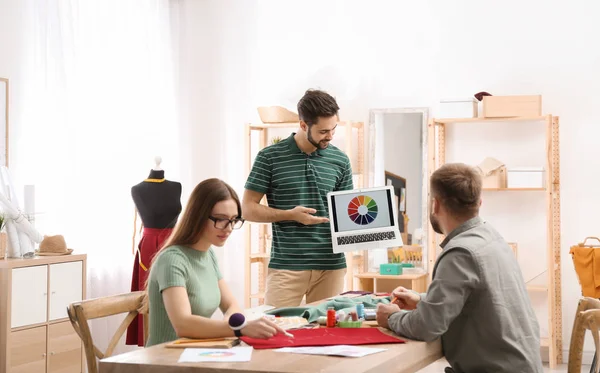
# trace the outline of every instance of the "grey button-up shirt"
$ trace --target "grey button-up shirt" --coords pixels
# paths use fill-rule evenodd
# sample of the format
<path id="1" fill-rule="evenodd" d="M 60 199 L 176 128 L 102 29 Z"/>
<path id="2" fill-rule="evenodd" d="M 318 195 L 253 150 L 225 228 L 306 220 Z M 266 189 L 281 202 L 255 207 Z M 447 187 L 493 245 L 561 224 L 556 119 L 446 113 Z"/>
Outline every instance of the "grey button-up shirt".
<path id="1" fill-rule="evenodd" d="M 421 300 L 415 310 L 397 312 L 389 317 L 390 328 L 398 334 L 411 339 L 429 341 L 441 337 L 444 355 L 456 373 L 485 372 L 543 372 L 540 351 L 539 325 L 532 308 L 519 265 L 510 247 L 496 230 L 478 216 L 469 220 L 451 232 L 441 244 L 443 250 L 434 267 L 432 281 L 427 292 L 421 295 Z"/>

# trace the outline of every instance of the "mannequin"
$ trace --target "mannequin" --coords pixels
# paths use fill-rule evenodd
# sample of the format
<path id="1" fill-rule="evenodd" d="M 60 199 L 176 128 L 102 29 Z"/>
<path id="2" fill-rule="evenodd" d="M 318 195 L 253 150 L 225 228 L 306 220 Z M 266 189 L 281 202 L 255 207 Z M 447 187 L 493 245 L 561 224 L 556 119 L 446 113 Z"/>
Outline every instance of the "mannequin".
<path id="1" fill-rule="evenodd" d="M 155 157 L 155 166 L 150 172 L 149 177 L 131 188 L 131 193 L 137 212 L 142 220 L 143 232 L 136 254 L 133 269 L 131 291 L 143 290 L 149 273 L 151 261 L 168 237 L 176 223 L 182 209 L 181 200 L 182 188 L 181 183 L 164 179 L 164 170 L 159 166 L 163 160 L 159 157 Z M 126 345 L 133 345 L 144 346 L 143 329 L 143 319 L 139 314 L 127 329 Z"/>

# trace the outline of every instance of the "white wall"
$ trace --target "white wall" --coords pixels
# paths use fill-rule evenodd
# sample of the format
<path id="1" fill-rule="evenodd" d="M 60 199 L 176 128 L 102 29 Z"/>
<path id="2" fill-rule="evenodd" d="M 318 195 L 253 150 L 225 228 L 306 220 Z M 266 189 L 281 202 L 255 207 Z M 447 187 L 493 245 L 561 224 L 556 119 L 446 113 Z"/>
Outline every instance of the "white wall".
<path id="1" fill-rule="evenodd" d="M 600 25 L 596 19 L 600 4 L 592 0 L 573 2 L 532 0 L 527 2 L 512 0 L 501 2 L 451 1 L 436 0 L 415 2 L 403 1 L 230 1 L 195 2 L 183 1 L 186 20 L 181 48 L 184 59 L 180 79 L 188 84 L 190 118 L 204 135 L 196 137 L 198 149 L 194 155 L 197 175 L 218 171 L 241 192 L 244 180 L 242 124 L 257 119 L 255 106 L 279 101 L 286 104 L 297 101 L 307 87 L 322 87 L 336 95 L 342 109 L 342 118 L 368 122 L 369 108 L 428 106 L 434 108 L 441 97 L 470 96 L 482 89 L 494 94 L 543 94 L 543 112 L 561 116 L 563 348 L 567 350 L 576 305 L 580 290 L 568 251 L 571 245 L 590 235 L 598 235 L 597 210 L 600 205 L 600 196 L 596 191 L 600 161 L 596 151 L 600 128 L 596 123 L 596 104 L 599 100 L 600 66 Z M 234 260 L 230 265 L 228 280 L 240 285 L 243 260 Z M 243 259 L 243 246 L 233 242 L 227 248 Z M 226 157 L 221 160 L 214 156 L 218 144 L 226 144 L 225 150 L 217 153 Z M 522 263 L 527 272 L 531 261 Z M 235 295 L 242 296 L 241 286 Z M 517 204 L 528 196 L 517 198 Z M 502 137 L 508 143 L 514 140 Z"/>
<path id="2" fill-rule="evenodd" d="M 412 113 L 389 113 L 383 114 L 384 148 L 384 158 L 385 170 L 395 174 L 406 179 L 406 200 L 407 216 L 409 217 L 408 228 L 408 233 L 412 234 L 416 228 L 420 228 L 422 224 L 422 144 L 421 140 L 423 121 L 422 114 Z"/>
<path id="3" fill-rule="evenodd" d="M 9 128 L 10 132 L 9 139 L 9 166 L 18 162 L 20 157 L 26 150 L 24 142 L 20 140 L 25 130 L 22 125 L 25 108 L 24 94 L 22 87 L 25 80 L 24 71 L 24 63 L 26 52 L 26 34 L 27 24 L 26 19 L 27 3 L 23 1 L 13 0 L 0 1 L 0 77 L 9 78 Z M 13 177 L 18 178 L 19 174 L 14 172 Z M 19 189 L 18 194 L 23 192 Z"/>

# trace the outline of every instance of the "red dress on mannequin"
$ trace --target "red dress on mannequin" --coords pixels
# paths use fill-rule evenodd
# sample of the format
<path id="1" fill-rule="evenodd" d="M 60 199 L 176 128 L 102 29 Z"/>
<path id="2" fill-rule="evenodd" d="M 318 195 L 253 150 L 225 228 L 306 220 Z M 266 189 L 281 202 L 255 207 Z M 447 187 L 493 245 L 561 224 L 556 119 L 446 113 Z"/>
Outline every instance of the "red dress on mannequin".
<path id="1" fill-rule="evenodd" d="M 131 192 L 137 211 L 141 218 L 144 227 L 142 237 L 139 243 L 134 262 L 131 285 L 131 291 L 144 290 L 146 281 L 148 277 L 151 263 L 153 258 L 170 235 L 182 208 L 180 200 L 182 188 L 180 183 L 164 179 L 164 170 L 152 170 L 146 180 L 132 187 Z M 143 316 L 139 315 L 132 322 L 128 328 L 126 338 L 126 345 L 144 346 L 143 323 Z"/>

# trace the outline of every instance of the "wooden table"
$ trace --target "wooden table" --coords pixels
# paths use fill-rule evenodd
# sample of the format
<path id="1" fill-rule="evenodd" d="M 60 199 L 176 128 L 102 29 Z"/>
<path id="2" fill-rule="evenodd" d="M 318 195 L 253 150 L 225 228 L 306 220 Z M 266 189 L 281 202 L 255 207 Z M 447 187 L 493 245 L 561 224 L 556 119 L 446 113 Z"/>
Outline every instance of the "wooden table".
<path id="1" fill-rule="evenodd" d="M 351 373 L 389 373 L 393 372 L 404 373 L 415 372 L 432 363 L 442 357 L 441 344 L 440 340 L 428 343 L 407 340 L 404 344 L 369 345 L 365 347 L 376 347 L 388 349 L 386 351 L 359 358 L 353 358 L 276 352 L 272 350 L 253 350 L 251 362 L 237 363 L 176 363 L 184 349 L 165 348 L 164 344 L 142 349 L 101 360 L 99 364 L 100 373 L 196 373 L 204 372 L 221 373 L 255 372 L 276 373 L 338 372 Z"/>
<path id="2" fill-rule="evenodd" d="M 441 340 L 437 340 L 429 343 L 407 340 L 404 344 L 394 344 L 368 345 L 364 346 L 388 349 L 386 351 L 358 358 L 298 354 L 277 352 L 268 349 L 260 350 L 253 350 L 251 362 L 235 363 L 177 363 L 183 349 L 167 348 L 162 344 L 107 358 L 99 361 L 99 373 L 199 373 L 203 372 L 218 373 L 260 372 L 267 373 L 301 373 L 316 372 L 329 373 L 333 372 L 354 373 L 410 373 L 415 372 L 432 363 L 442 357 Z M 362 327 L 376 327 L 376 321 L 366 321 Z M 378 328 L 387 334 L 397 336 L 392 332 L 383 328 Z M 314 306 L 324 301 L 318 301 L 309 304 Z"/>

